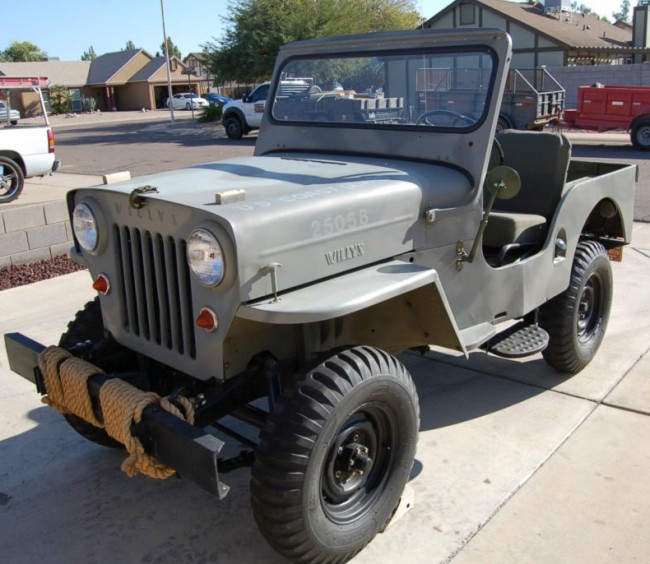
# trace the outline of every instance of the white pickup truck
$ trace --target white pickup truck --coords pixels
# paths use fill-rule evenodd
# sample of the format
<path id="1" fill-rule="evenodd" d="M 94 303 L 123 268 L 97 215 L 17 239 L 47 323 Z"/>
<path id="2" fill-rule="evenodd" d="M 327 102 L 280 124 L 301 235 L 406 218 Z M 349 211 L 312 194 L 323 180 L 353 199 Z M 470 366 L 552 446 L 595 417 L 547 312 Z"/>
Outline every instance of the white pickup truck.
<path id="1" fill-rule="evenodd" d="M 55 158 L 55 147 L 54 136 L 48 120 L 40 91 L 41 83 L 43 79 L 33 78 L 0 77 L 0 88 L 4 90 L 19 89 L 29 89 L 38 92 L 43 110 L 44 125 L 12 125 L 0 123 L 0 204 L 15 200 L 23 190 L 25 179 L 45 175 L 55 171 L 60 167 L 60 161 Z"/>

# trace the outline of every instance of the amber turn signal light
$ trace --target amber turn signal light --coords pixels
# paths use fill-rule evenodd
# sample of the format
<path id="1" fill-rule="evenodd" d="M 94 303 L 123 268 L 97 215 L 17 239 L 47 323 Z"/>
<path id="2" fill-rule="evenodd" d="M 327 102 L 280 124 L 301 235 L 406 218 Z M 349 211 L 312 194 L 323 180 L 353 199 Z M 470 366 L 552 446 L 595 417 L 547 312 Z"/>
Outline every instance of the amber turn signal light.
<path id="1" fill-rule="evenodd" d="M 196 325 L 201 328 L 209 332 L 216 330 L 218 326 L 218 322 L 216 314 L 213 310 L 207 307 L 203 307 L 196 319 Z"/>
<path id="2" fill-rule="evenodd" d="M 95 280 L 92 285 L 93 289 L 99 293 L 105 295 L 109 293 L 111 288 L 109 279 L 106 275 L 100 274 Z"/>

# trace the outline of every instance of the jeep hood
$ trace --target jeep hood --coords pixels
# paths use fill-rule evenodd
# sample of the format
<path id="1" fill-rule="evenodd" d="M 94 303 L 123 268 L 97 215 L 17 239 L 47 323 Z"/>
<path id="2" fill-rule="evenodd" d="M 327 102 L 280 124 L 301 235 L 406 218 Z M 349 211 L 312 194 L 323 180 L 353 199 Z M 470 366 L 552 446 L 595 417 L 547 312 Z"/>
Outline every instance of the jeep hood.
<path id="1" fill-rule="evenodd" d="M 242 302 L 268 296 L 274 291 L 269 266 L 277 264 L 277 290 L 281 292 L 347 271 L 389 259 L 422 246 L 426 238 L 425 210 L 467 205 L 472 196 L 472 184 L 462 172 L 448 166 L 370 158 L 342 159 L 329 155 L 291 153 L 219 161 L 182 170 L 139 177 L 120 184 L 75 191 L 70 196 L 76 202 L 91 197 L 109 216 L 106 223 L 148 230 L 159 235 L 185 239 L 198 225 L 210 229 L 220 238 L 229 262 L 225 269 L 231 273 L 234 261 Z M 156 191 L 145 193 L 142 208 L 136 209 L 129 205 L 129 197 L 134 190 L 145 186 L 154 187 Z"/>

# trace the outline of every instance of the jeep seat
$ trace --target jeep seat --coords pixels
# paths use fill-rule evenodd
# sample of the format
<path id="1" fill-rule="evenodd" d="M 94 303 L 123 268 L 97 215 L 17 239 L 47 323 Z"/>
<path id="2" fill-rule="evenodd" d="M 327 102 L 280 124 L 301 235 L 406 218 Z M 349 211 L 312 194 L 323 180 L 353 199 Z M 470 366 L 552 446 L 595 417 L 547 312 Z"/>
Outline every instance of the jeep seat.
<path id="1" fill-rule="evenodd" d="M 509 200 L 497 200 L 497 208 L 491 214 L 483 238 L 483 246 L 500 249 L 512 244 L 532 246 L 541 246 L 545 240 L 548 223 L 552 217 L 561 198 L 566 179 L 571 153 L 571 144 L 566 136 L 558 133 L 506 130 L 495 136 L 503 148 L 504 164 L 516 170 L 521 178 L 521 190 L 517 196 Z M 490 164 L 490 169 L 497 164 L 498 156 L 493 152 Z"/>

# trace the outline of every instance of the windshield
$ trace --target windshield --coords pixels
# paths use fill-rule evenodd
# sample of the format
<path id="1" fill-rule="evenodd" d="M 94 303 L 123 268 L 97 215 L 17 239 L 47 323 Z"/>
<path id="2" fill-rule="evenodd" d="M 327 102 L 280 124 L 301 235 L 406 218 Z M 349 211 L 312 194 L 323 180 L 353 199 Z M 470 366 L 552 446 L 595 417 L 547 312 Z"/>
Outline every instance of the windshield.
<path id="1" fill-rule="evenodd" d="M 339 55 L 290 59 L 281 70 L 281 80 L 274 97 L 271 117 L 279 122 L 292 122 L 359 127 L 420 128 L 463 130 L 473 130 L 485 117 L 495 69 L 495 59 L 488 49 L 457 53 L 434 51 L 359 56 Z"/>

